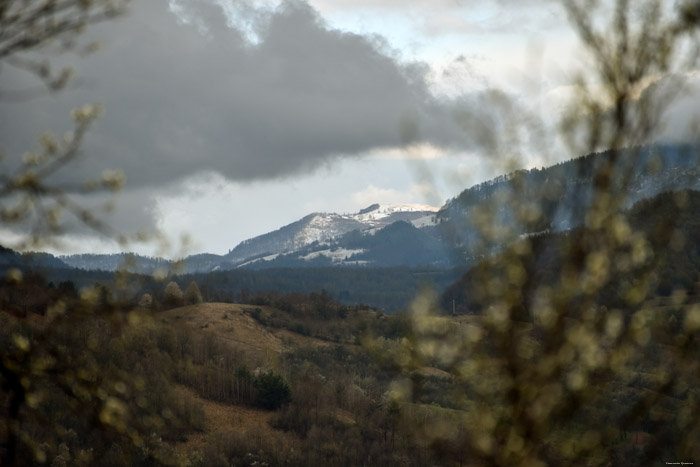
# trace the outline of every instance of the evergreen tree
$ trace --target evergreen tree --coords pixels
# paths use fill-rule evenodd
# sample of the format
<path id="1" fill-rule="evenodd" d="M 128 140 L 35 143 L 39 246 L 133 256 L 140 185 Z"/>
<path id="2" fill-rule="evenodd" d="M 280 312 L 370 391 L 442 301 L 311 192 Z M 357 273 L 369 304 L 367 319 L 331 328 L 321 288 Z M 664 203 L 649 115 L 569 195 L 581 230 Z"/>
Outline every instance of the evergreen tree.
<path id="1" fill-rule="evenodd" d="M 257 390 L 257 403 L 262 407 L 268 409 L 276 409 L 287 403 L 291 402 L 291 392 L 289 387 L 282 377 L 272 372 L 265 372 L 257 376 L 254 385 Z"/>

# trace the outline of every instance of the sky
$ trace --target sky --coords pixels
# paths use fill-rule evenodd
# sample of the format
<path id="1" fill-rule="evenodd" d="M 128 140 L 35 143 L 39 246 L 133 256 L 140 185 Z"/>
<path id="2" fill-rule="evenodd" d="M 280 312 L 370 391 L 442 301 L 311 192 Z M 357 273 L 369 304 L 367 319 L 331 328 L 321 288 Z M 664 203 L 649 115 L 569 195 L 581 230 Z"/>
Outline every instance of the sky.
<path id="1" fill-rule="evenodd" d="M 238 0 L 151 0 L 133 2 L 126 17 L 89 28 L 85 40 L 99 39 L 102 49 L 86 57 L 68 54 L 50 57 L 57 65 L 66 64 L 75 68 L 75 81 L 63 92 L 15 101 L 0 101 L 0 142 L 9 159 L 37 146 L 38 135 L 44 131 L 63 132 L 71 128 L 70 110 L 88 102 L 101 102 L 106 110 L 86 138 L 79 158 L 51 180 L 58 184 L 79 183 L 99 176 L 106 169 L 124 170 L 128 184 L 114 199 L 116 208 L 104 219 L 122 233 L 161 230 L 170 240 L 170 249 L 160 250 L 153 244 L 132 244 L 128 249 L 144 254 L 172 256 L 204 252 L 223 254 L 245 239 L 273 230 L 313 212 L 355 212 L 373 203 L 419 203 L 440 206 L 469 186 L 513 169 L 543 166 L 574 157 L 549 136 L 535 142 L 526 129 L 539 122 L 547 135 L 565 107 L 577 73 L 587 62 L 559 4 L 548 0 L 306 0 L 284 1 Z M 62 253 L 115 252 L 121 247 L 72 221 L 62 237 Z M 34 84 L 26 73 L 8 68 L 0 70 L 4 89 L 19 90 Z M 0 243 L 10 244 L 23 236 L 21 230 L 0 225 Z M 99 206 L 110 199 L 106 194 L 74 195 L 85 206 Z M 677 105 L 682 118 L 699 107 L 687 99 Z M 670 125 L 676 138 L 684 137 L 678 125 Z M 182 246 L 183 234 L 192 240 Z"/>

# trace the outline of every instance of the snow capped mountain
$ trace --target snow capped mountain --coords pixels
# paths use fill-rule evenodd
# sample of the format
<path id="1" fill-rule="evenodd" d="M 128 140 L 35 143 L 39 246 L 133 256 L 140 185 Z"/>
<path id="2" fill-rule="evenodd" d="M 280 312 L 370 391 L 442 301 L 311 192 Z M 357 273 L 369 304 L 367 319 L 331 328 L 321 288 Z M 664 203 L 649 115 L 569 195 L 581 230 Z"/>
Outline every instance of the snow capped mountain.
<path id="1" fill-rule="evenodd" d="M 347 214 L 327 213 L 314 213 L 306 216 L 300 220 L 285 226 L 279 229 L 242 242 L 225 256 L 227 262 L 240 265 L 269 256 L 293 252 L 317 242 L 321 245 L 325 245 L 355 230 L 370 234 L 397 221 L 403 221 L 413 223 L 417 228 L 435 224 L 434 216 L 441 208 L 425 205 L 406 204 L 386 205 L 374 204 L 356 213 Z"/>

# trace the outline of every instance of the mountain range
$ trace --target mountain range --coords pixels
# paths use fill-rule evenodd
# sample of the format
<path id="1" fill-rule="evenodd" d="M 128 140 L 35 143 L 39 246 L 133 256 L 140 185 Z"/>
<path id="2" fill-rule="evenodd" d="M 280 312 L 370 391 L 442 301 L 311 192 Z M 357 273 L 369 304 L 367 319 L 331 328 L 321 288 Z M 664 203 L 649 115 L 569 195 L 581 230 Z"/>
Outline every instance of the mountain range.
<path id="1" fill-rule="evenodd" d="M 441 207 L 408 204 L 388 205 L 375 204 L 352 214 L 314 213 L 274 231 L 243 241 L 224 255 L 204 254 L 189 256 L 177 264 L 163 259 L 127 254 L 106 255 L 90 254 L 51 257 L 44 255 L 32 261 L 88 270 L 112 271 L 122 268 L 138 273 L 151 274 L 158 270 L 191 273 L 245 269 L 316 267 L 362 267 L 425 266 L 444 268 L 467 264 L 487 254 L 494 254 L 516 237 L 535 233 L 565 231 L 583 224 L 596 191 L 595 175 L 607 164 L 616 169 L 611 173 L 608 190 L 621 196 L 623 207 L 628 207 L 640 200 L 671 190 L 700 188 L 700 173 L 697 147 L 684 145 L 656 145 L 614 152 L 594 153 L 548 167 L 516 171 L 468 188 Z M 491 226 L 500 226 L 498 233 L 484 229 L 483 218 Z"/>

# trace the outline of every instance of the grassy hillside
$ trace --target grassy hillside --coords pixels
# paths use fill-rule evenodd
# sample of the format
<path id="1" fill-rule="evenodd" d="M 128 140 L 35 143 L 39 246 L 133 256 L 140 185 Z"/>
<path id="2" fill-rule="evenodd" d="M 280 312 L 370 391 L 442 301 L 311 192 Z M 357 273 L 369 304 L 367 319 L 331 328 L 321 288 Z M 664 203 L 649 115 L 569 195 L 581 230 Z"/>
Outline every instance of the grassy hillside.
<path id="1" fill-rule="evenodd" d="M 204 303 L 157 312 L 107 310 L 73 303 L 71 320 L 53 310 L 21 316 L 0 312 L 5 372 L 24 368 L 28 394 L 41 394 L 40 399 L 28 398 L 17 413 L 17 458 L 28 465 L 43 459 L 54 464 L 66 460 L 73 465 L 275 465 L 480 465 L 502 444 L 478 444 L 485 431 L 495 438 L 511 433 L 512 387 L 507 384 L 514 364 L 527 366 L 533 379 L 541 378 L 542 364 L 551 360 L 549 336 L 537 324 L 508 320 L 510 345 L 517 353 L 503 352 L 500 329 L 491 315 L 436 316 L 432 297 L 427 292 L 416 299 L 410 312 L 390 316 L 363 309 L 346 309 L 329 300 L 323 308 L 311 306 L 317 298 L 292 296 L 287 310 L 261 305 Z M 678 418 L 697 411 L 697 360 L 685 358 L 690 342 L 668 316 L 683 322 L 694 309 L 662 296 L 648 299 L 648 308 L 664 320 L 650 319 L 654 333 L 623 362 L 612 340 L 590 349 L 593 361 L 621 361 L 618 369 L 597 365 L 582 383 L 538 387 L 532 407 L 548 407 L 558 420 L 531 434 L 552 466 L 581 462 L 593 465 L 694 452 L 687 441 L 695 425 Z M 588 344 L 574 336 L 583 321 L 574 317 L 565 319 L 563 337 L 575 347 Z M 36 366 L 51 355 L 61 355 L 67 366 Z M 581 363 L 561 361 L 566 382 Z M 12 390 L 6 390 L 2 406 L 6 414 L 13 414 Z M 671 385 L 659 384 L 672 363 L 676 371 Z M 32 433 L 42 444 L 27 444 L 21 433 Z M 7 429 L 1 433 L 5 450 L 10 442 Z M 677 428 L 682 421 L 690 430 L 686 435 Z"/>

